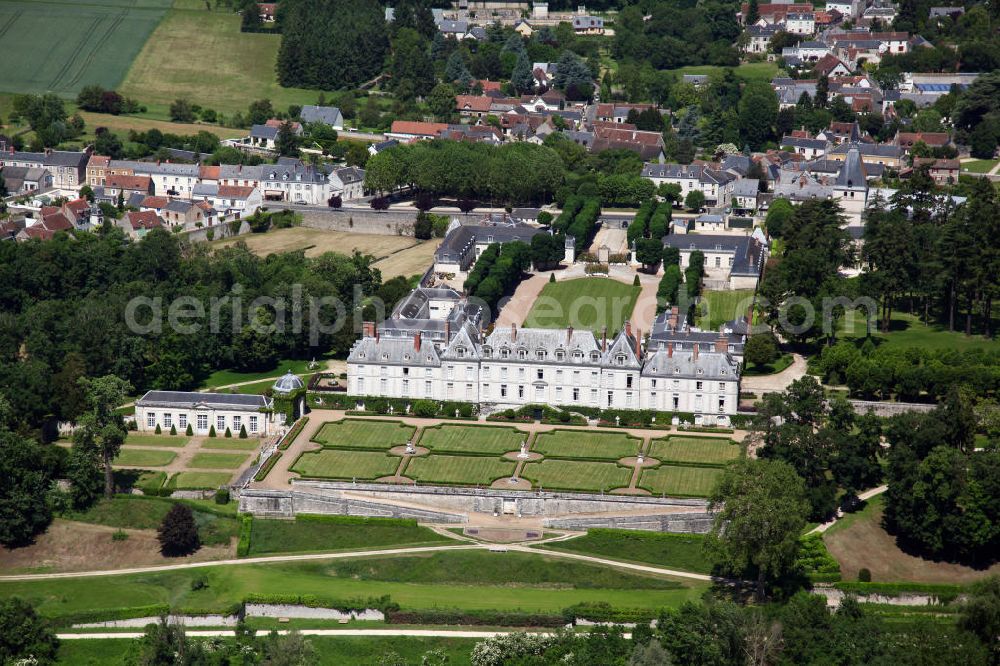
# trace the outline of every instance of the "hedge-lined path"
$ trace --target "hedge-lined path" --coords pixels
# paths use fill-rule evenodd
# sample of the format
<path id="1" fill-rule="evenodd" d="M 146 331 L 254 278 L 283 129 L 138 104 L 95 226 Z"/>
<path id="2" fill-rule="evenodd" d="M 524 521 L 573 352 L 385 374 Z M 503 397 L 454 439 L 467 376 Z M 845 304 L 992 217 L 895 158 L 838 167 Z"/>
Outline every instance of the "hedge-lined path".
<path id="1" fill-rule="evenodd" d="M 309 415 L 309 421 L 288 448 L 263 481 L 250 483 L 252 488 L 279 490 L 287 489 L 293 478 L 298 478 L 298 474 L 291 472 L 290 468 L 302 453 L 321 449 L 321 444 L 310 441 L 324 424 L 349 418 L 353 420 L 394 420 L 417 428 L 420 436 L 424 429 L 442 424 L 463 425 L 475 424 L 479 426 L 508 428 L 513 427 L 529 435 L 529 450 L 533 449 L 535 436 L 539 433 L 561 430 L 572 430 L 627 434 L 644 441 L 643 452 L 648 450 L 650 440 L 673 435 L 689 435 L 727 439 L 739 442 L 745 438 L 747 431 L 737 430 L 731 433 L 718 433 L 681 430 L 677 427 L 665 429 L 625 428 L 594 426 L 581 426 L 566 424 L 546 424 L 538 422 L 466 421 L 435 418 L 424 418 L 401 415 L 380 415 L 364 416 L 353 414 L 348 416 L 345 410 L 313 410 Z"/>

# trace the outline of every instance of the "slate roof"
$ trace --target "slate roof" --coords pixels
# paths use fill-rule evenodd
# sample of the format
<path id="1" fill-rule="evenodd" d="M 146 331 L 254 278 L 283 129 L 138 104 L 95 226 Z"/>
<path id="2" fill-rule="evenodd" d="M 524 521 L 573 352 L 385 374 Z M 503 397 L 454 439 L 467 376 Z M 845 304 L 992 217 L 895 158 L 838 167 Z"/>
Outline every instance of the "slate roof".
<path id="1" fill-rule="evenodd" d="M 157 407 L 187 409 L 192 409 L 202 404 L 212 408 L 245 411 L 258 411 L 271 405 L 271 401 L 263 395 L 211 393 L 150 390 L 135 403 L 140 407 Z"/>
<path id="2" fill-rule="evenodd" d="M 729 353 L 701 352 L 695 360 L 693 351 L 675 349 L 671 357 L 664 342 L 662 347 L 658 344 L 652 353 L 648 353 L 646 361 L 641 372 L 642 377 L 699 379 L 714 381 L 733 381 L 739 379 L 739 365 Z"/>
<path id="3" fill-rule="evenodd" d="M 300 117 L 303 122 L 308 123 L 320 122 L 332 126 L 343 124 L 343 117 L 339 108 L 335 107 L 311 105 L 304 105 L 300 113 Z"/>
<path id="4" fill-rule="evenodd" d="M 699 250 L 703 252 L 730 253 L 734 255 L 733 264 L 730 268 L 730 275 L 749 276 L 755 276 L 760 274 L 765 253 L 763 246 L 754 236 L 745 236 L 698 234 L 679 234 L 663 237 L 664 246 L 677 248 L 682 251 L 687 250 Z"/>
<path id="5" fill-rule="evenodd" d="M 545 233 L 542 229 L 525 225 L 462 225 L 449 230 L 439 247 L 435 252 L 435 261 L 447 263 L 458 262 L 465 253 L 466 249 L 470 243 L 506 243 L 514 241 L 530 242 L 532 237 L 539 233 Z"/>

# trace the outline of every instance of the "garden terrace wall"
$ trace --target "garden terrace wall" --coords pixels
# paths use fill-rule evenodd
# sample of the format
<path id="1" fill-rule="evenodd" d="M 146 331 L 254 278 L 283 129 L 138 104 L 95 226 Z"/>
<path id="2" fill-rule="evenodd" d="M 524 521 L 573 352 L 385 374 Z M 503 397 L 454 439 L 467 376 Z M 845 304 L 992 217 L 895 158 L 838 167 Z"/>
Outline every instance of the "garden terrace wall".
<path id="1" fill-rule="evenodd" d="M 506 514 L 543 518 L 547 525 L 556 526 L 559 521 L 583 514 L 596 527 L 616 527 L 626 529 L 647 529 L 655 531 L 706 532 L 711 521 L 705 500 L 577 493 L 522 491 L 482 488 L 401 485 L 377 483 L 326 482 L 307 480 L 293 480 L 292 489 L 277 491 L 246 489 L 240 496 L 240 511 L 262 517 L 290 517 L 304 513 L 382 517 L 411 518 L 423 522 L 448 523 L 467 523 L 469 513 Z M 629 518 L 610 520 L 600 515 L 609 513 L 630 514 Z"/>

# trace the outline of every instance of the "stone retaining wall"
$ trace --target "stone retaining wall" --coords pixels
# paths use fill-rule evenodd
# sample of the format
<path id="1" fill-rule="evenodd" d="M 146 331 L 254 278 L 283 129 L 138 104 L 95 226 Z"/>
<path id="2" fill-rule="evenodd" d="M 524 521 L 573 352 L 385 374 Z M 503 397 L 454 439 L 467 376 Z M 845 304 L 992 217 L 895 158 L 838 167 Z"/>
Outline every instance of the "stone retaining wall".
<path id="1" fill-rule="evenodd" d="M 385 621 L 384 613 L 376 609 L 368 609 L 344 612 L 337 609 L 293 604 L 272 604 L 246 603 L 242 615 L 244 617 L 293 618 L 335 620 L 344 620 Z M 237 626 L 240 615 L 171 615 L 166 616 L 167 623 L 173 625 L 183 625 L 187 627 L 224 627 Z M 143 628 L 150 624 L 159 624 L 160 617 L 140 617 L 99 622 L 74 624 L 72 628 L 83 629 L 114 628 Z"/>
<path id="2" fill-rule="evenodd" d="M 380 517 L 409 518 L 424 522 L 449 523 L 467 523 L 473 513 L 542 518 L 552 527 L 609 527 L 690 533 L 707 531 L 712 518 L 706 513 L 707 503 L 703 500 L 575 493 L 509 491 L 484 488 L 416 487 L 408 485 L 305 481 L 295 480 L 291 490 L 272 491 L 249 488 L 240 494 L 239 511 L 262 517 L 289 518 L 302 513 Z"/>

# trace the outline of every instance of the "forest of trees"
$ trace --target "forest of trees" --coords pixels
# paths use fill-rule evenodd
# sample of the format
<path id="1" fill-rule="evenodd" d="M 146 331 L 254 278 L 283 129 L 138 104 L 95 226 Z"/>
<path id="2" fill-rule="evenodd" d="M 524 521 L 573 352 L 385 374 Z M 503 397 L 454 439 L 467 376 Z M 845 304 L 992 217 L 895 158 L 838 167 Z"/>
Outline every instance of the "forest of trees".
<path id="1" fill-rule="evenodd" d="M 329 253 L 310 259 L 297 252 L 258 258 L 241 243 L 214 252 L 206 245 L 189 246 L 166 231 L 153 231 L 139 243 L 127 243 L 116 228 L 93 235 L 87 233 L 74 240 L 64 236 L 45 243 L 0 243 L 0 281 L 7 286 L 0 296 L 0 386 L 18 388 L 8 393 L 16 428 L 37 428 L 48 419 L 72 420 L 85 409 L 79 378 L 114 374 L 128 381 L 138 393 L 148 388 L 191 389 L 214 369 L 233 367 L 238 359 L 246 367 L 263 369 L 280 356 L 312 358 L 318 350 L 345 353 L 356 336 L 352 322 L 335 333 L 328 332 L 337 315 L 333 305 L 317 309 L 313 320 L 307 312 L 298 331 L 289 315 L 274 334 L 262 335 L 248 325 L 252 318 L 274 321 L 270 308 L 252 308 L 255 297 L 291 298 L 293 285 L 302 285 L 303 304 L 311 297 L 334 297 L 342 300 L 351 315 L 356 285 L 364 296 L 374 294 L 382 280 L 370 257 Z M 218 332 L 212 335 L 185 335 L 173 331 L 166 321 L 172 301 L 181 297 L 195 297 L 209 313 L 210 298 L 241 297 L 242 312 L 230 301 L 220 301 Z M 130 331 L 125 320 L 129 300 L 137 297 L 162 298 L 163 331 L 141 334 Z M 149 310 L 140 308 L 135 319 L 145 324 Z"/>

